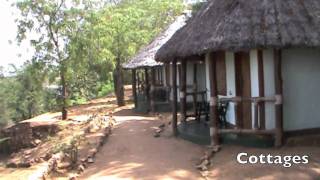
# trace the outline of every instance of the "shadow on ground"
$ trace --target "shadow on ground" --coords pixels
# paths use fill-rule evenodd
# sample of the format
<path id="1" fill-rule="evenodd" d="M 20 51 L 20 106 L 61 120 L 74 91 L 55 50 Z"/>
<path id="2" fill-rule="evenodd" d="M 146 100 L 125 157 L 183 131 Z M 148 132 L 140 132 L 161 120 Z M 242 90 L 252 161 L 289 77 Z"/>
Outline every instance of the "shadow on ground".
<path id="1" fill-rule="evenodd" d="M 197 145 L 168 136 L 158 138 L 154 138 L 153 135 L 154 129 L 162 123 L 160 121 L 151 116 L 143 116 L 140 114 L 133 113 L 133 111 L 129 109 L 124 109 L 114 114 L 115 118 L 119 124 L 115 128 L 113 133 L 106 144 L 96 158 L 95 163 L 87 169 L 82 177 L 84 179 L 153 179 L 175 179 L 179 180 L 186 179 L 201 179 L 198 171 L 194 168 L 194 164 L 197 162 L 203 151 L 203 148 Z"/>
<path id="2" fill-rule="evenodd" d="M 137 114 L 129 109 L 123 109 L 114 114 L 118 124 L 109 140 L 97 157 L 95 164 L 89 167 L 81 178 L 86 179 L 153 179 L 175 179 L 179 180 L 192 179 L 202 179 L 199 173 L 194 167 L 204 150 L 202 146 L 196 145 L 183 140 L 177 139 L 170 136 L 170 128 L 167 128 L 165 135 L 159 138 L 153 138 L 154 129 L 162 123 L 150 115 Z M 225 145 L 222 149 L 213 159 L 213 167 L 209 174 L 209 179 L 244 179 L 242 178 L 257 179 L 315 179 L 320 177 L 320 147 L 285 147 L 278 149 L 272 148 L 266 149 L 262 149 L 243 147 L 239 146 Z M 237 163 L 236 157 L 239 152 L 244 152 L 257 155 L 263 154 L 282 155 L 309 155 L 309 164 L 293 165 L 289 169 L 279 165 L 256 164 L 254 165 L 242 165 Z"/>

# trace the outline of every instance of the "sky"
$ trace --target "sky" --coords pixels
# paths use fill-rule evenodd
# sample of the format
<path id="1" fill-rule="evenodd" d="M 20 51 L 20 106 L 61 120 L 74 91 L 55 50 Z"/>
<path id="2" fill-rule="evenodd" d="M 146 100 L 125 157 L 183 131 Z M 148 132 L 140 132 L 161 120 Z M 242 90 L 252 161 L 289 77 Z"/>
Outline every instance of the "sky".
<path id="1" fill-rule="evenodd" d="M 32 47 L 30 47 L 29 42 L 25 42 L 19 47 L 18 48 L 16 41 L 15 43 L 15 39 L 17 32 L 17 26 L 14 21 L 16 19 L 17 15 L 17 10 L 13 7 L 11 7 L 12 2 L 14 2 L 14 0 L 0 0 L 0 20 L 1 24 L 0 35 L 0 49 L 1 55 L 0 62 L 0 66 L 4 66 L 7 70 L 9 64 L 13 64 L 19 67 L 20 66 L 27 60 L 31 58 L 33 53 L 32 52 Z M 17 56 L 21 53 L 21 57 Z M 12 41 L 12 44 L 9 43 L 9 41 Z"/>

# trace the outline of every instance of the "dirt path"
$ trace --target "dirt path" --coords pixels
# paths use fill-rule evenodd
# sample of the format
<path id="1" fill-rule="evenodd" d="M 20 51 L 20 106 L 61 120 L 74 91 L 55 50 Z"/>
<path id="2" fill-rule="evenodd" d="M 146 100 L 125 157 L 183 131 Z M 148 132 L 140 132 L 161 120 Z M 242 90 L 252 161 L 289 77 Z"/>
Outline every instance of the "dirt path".
<path id="1" fill-rule="evenodd" d="M 171 128 L 167 127 L 161 137 L 157 138 L 153 137 L 154 131 L 159 125 L 168 120 L 164 118 L 161 120 L 152 116 L 139 115 L 132 111 L 133 105 L 128 105 L 122 108 L 117 108 L 114 97 L 110 96 L 94 100 L 85 105 L 81 105 L 69 108 L 70 118 L 74 120 L 80 121 L 87 118 L 94 113 L 101 111 L 106 114 L 111 111 L 115 112 L 114 116 L 117 122 L 112 134 L 109 138 L 107 142 L 98 153 L 95 158 L 95 162 L 88 167 L 79 179 L 88 179 L 97 180 L 101 179 L 114 180 L 190 180 L 203 179 L 198 171 L 194 167 L 198 162 L 205 150 L 204 147 L 190 143 L 181 139 L 172 137 Z M 319 179 L 320 175 L 320 147 L 285 147 L 278 149 L 273 148 L 269 149 L 259 149 L 227 145 L 223 145 L 221 151 L 215 155 L 212 161 L 213 165 L 208 175 L 208 179 Z M 237 163 L 236 157 L 239 152 L 246 152 L 249 154 L 297 155 L 310 155 L 310 162 L 306 165 L 294 165 L 290 168 L 285 168 L 281 166 L 257 164 L 253 165 L 241 165 Z M 27 169 L 16 169 L 4 168 L 0 156 L 0 179 L 26 179 L 36 171 L 41 165 L 32 167 Z M 58 120 L 61 113 L 48 113 L 32 119 L 36 119 Z M 126 94 L 127 100 L 130 95 L 130 89 L 127 89 Z M 60 179 L 69 179 L 65 177 Z"/>
<path id="2" fill-rule="evenodd" d="M 203 179 L 198 171 L 194 167 L 204 151 L 203 147 L 188 142 L 180 139 L 171 137 L 170 127 L 160 138 L 153 138 L 154 129 L 159 126 L 161 122 L 152 117 L 140 116 L 135 114 L 129 109 L 123 109 L 115 116 L 119 123 L 110 139 L 98 155 L 95 163 L 87 169 L 81 178 L 84 179 L 106 179 L 114 180 L 131 179 L 140 180 L 175 179 L 180 180 L 199 179 Z M 224 145 L 221 151 L 215 155 L 212 161 L 213 165 L 208 175 L 208 179 L 286 179 L 320 179 L 320 147 L 289 147 L 262 149 L 228 145 Z M 309 163 L 305 165 L 296 165 L 292 164 L 292 167 L 286 168 L 280 165 L 251 164 L 243 165 L 237 163 L 237 154 L 241 152 L 246 152 L 250 155 L 270 154 L 275 155 L 309 155 Z"/>
<path id="3" fill-rule="evenodd" d="M 169 179 L 181 180 L 184 179 L 202 179 L 198 171 L 194 167 L 195 164 L 199 159 L 203 152 L 202 147 L 192 144 L 188 142 L 171 137 L 168 128 L 161 138 L 154 138 L 153 135 L 154 129 L 161 124 L 161 122 L 152 117 L 140 116 L 134 113 L 129 109 L 124 109 L 114 115 L 119 124 L 114 130 L 109 140 L 96 157 L 95 163 L 90 166 L 81 177 L 81 179 L 106 179 L 110 180 L 125 179 L 142 179 L 146 180 Z"/>
<path id="4" fill-rule="evenodd" d="M 224 145 L 221 151 L 214 156 L 213 161 L 213 167 L 210 171 L 208 179 L 225 179 L 229 180 L 238 179 L 248 179 L 271 180 L 279 180 L 277 179 L 286 180 L 296 179 L 303 180 L 320 180 L 320 147 L 283 147 L 278 149 L 276 148 L 251 148 L 232 145 Z M 242 153 L 244 152 L 249 154 L 247 155 L 256 155 L 258 156 L 262 154 L 266 155 L 270 154 L 274 156 L 279 155 L 285 156 L 292 155 L 298 155 L 302 156 L 307 155 L 309 156 L 309 164 L 295 164 L 291 161 L 289 162 L 293 165 L 289 168 L 283 167 L 282 165 L 268 164 L 263 164 L 259 163 L 255 164 L 250 164 L 242 165 L 237 162 L 237 157 L 238 153 Z"/>

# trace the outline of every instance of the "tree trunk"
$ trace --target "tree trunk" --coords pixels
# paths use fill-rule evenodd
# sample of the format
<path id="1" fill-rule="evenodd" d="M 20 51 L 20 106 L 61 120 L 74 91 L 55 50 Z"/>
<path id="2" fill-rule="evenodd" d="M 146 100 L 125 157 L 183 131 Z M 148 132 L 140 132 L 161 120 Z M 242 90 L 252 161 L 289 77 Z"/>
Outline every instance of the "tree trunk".
<path id="1" fill-rule="evenodd" d="M 62 67 L 60 73 L 61 78 L 62 94 L 62 120 L 66 120 L 68 115 L 67 110 L 67 87 L 65 77 L 65 67 Z"/>
<path id="2" fill-rule="evenodd" d="M 116 68 L 113 73 L 114 84 L 114 88 L 117 101 L 117 105 L 120 106 L 125 106 L 124 95 L 123 78 L 121 65 L 120 64 L 120 58 L 117 58 Z"/>
<path id="3" fill-rule="evenodd" d="M 33 104 L 29 103 L 28 106 L 28 119 L 31 119 L 33 116 Z"/>

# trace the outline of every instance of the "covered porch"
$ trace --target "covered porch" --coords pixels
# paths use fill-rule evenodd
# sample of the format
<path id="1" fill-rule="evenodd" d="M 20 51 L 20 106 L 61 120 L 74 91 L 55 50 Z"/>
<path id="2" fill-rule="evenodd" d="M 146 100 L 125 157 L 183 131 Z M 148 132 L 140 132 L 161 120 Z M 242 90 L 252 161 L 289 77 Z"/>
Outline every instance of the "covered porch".
<path id="1" fill-rule="evenodd" d="M 132 74 L 132 81 L 133 99 L 135 106 L 136 111 L 145 113 L 150 112 L 158 112 L 169 111 L 171 110 L 170 95 L 172 91 L 170 80 L 170 65 L 165 63 L 157 62 L 155 60 L 155 55 L 160 48 L 171 38 L 173 34 L 186 24 L 186 20 L 189 18 L 189 14 L 186 13 L 175 18 L 174 22 L 171 23 L 165 30 L 152 40 L 149 44 L 144 47 L 128 62 L 122 65 L 124 69 L 131 70 Z"/>
<path id="2" fill-rule="evenodd" d="M 281 146 L 283 141 L 282 96 L 281 67 L 281 51 L 274 50 L 273 64 L 274 74 L 274 95 L 266 96 L 263 90 L 264 83 L 269 85 L 262 80 L 265 78 L 258 75 L 257 86 L 261 87 L 256 90 L 252 85 L 253 91 L 259 91 L 255 95 L 245 87 L 247 79 L 250 88 L 253 83 L 248 79 L 242 74 L 245 70 L 242 63 L 233 67 L 234 69 L 234 76 L 232 81 L 228 77 L 227 72 L 229 67 L 225 52 L 215 52 L 206 54 L 205 57 L 206 89 L 204 93 L 207 97 L 202 100 L 195 98 L 195 121 L 188 121 L 187 95 L 202 93 L 195 91 L 191 93 L 187 92 L 186 77 L 187 71 L 186 64 L 190 61 L 186 60 L 178 61 L 181 65 L 181 69 L 180 73 L 173 72 L 171 76 L 174 90 L 176 85 L 175 79 L 179 76 L 179 95 L 180 100 L 177 97 L 178 92 L 173 92 L 173 134 L 200 144 L 208 144 L 217 145 L 221 143 L 229 143 L 260 147 Z M 274 127 L 265 127 L 271 122 L 266 122 L 266 104 L 273 107 L 275 111 L 274 114 L 275 118 L 268 119 L 267 121 L 273 121 Z M 251 56 L 258 62 L 256 69 L 252 68 L 252 71 L 259 71 L 259 67 L 263 69 L 263 66 L 258 66 L 263 60 L 261 54 L 256 51 L 256 54 L 252 53 Z M 240 54 L 234 53 L 231 60 L 235 63 L 241 61 L 245 56 Z M 230 83 L 234 83 L 234 92 L 228 91 Z M 178 124 L 178 109 L 180 109 L 181 118 Z M 172 67 L 176 67 L 177 61 L 173 61 Z M 248 71 L 250 77 L 250 68 Z"/>
<path id="3" fill-rule="evenodd" d="M 135 107 L 135 111 L 142 112 L 146 113 L 150 111 L 153 112 L 163 112 L 170 111 L 171 104 L 170 101 L 170 86 L 167 79 L 166 73 L 168 73 L 165 65 L 161 66 L 151 67 L 146 68 L 134 69 L 132 71 L 132 94 Z"/>
<path id="4" fill-rule="evenodd" d="M 181 124 L 187 120 L 186 102 L 186 70 L 185 65 L 192 57 L 201 55 L 205 56 L 207 97 L 206 103 L 209 108 L 209 124 L 211 145 L 220 145 L 222 136 L 231 134 L 239 137 L 243 135 L 254 136 L 266 136 L 272 138 L 276 147 L 283 145 L 285 134 L 297 134 L 301 136 L 302 132 L 319 132 L 320 124 L 319 98 L 318 93 L 320 81 L 319 55 L 320 40 L 319 24 L 317 17 L 309 14 L 316 14 L 317 1 L 293 1 L 289 3 L 274 1 L 266 3 L 260 3 L 256 1 L 208 1 L 188 23 L 185 27 L 176 33 L 157 53 L 157 60 L 163 62 L 171 62 L 174 68 L 180 62 L 182 69 L 181 82 L 179 90 L 181 95 L 178 100 L 177 93 L 176 71 L 172 75 L 173 96 L 172 127 L 175 136 L 179 134 L 177 113 L 180 106 Z M 226 124 L 221 116 L 221 108 L 223 104 L 228 106 L 225 116 Z M 180 104 L 176 103 L 180 100 Z"/>

